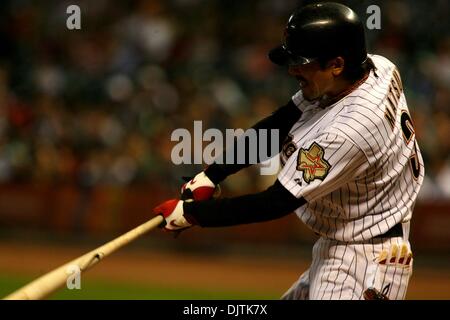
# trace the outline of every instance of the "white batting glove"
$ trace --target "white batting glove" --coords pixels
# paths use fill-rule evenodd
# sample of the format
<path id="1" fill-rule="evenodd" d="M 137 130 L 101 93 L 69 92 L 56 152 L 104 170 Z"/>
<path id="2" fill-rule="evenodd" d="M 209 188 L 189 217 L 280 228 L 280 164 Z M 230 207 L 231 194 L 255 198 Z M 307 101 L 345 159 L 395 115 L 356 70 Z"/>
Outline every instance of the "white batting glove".
<path id="1" fill-rule="evenodd" d="M 181 197 L 183 200 L 192 199 L 195 201 L 207 200 L 211 198 L 218 198 L 221 192 L 219 184 L 217 186 L 210 180 L 206 174 L 203 171 L 198 174 L 192 179 L 186 183 L 181 187 Z"/>
<path id="2" fill-rule="evenodd" d="M 399 244 L 393 243 L 387 248 L 381 251 L 375 261 L 378 265 L 374 271 L 372 283 L 369 286 L 364 292 L 363 295 L 366 300 L 389 300 L 390 291 L 392 291 L 390 286 L 398 286 L 398 282 L 402 280 L 407 281 L 411 274 L 411 270 L 407 270 L 412 267 L 413 255 L 409 247 L 406 243 Z"/>
<path id="3" fill-rule="evenodd" d="M 412 252 L 404 242 L 400 247 L 396 244 L 392 244 L 389 248 L 382 251 L 379 256 L 377 260 L 378 263 L 384 265 L 409 266 L 412 260 Z"/>
<path id="4" fill-rule="evenodd" d="M 183 201 L 176 199 L 171 199 L 159 205 L 152 210 L 155 215 L 162 215 L 165 219 L 166 225 L 165 223 L 164 229 L 168 231 L 180 231 L 188 228 L 192 226 L 192 224 L 188 222 L 184 216 L 183 207 Z"/>

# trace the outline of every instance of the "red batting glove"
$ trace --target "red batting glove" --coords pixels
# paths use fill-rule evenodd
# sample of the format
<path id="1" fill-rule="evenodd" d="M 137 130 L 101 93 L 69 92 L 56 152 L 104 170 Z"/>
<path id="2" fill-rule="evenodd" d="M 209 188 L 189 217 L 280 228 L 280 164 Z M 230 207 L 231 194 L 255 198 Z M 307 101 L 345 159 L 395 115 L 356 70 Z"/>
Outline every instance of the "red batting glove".
<path id="1" fill-rule="evenodd" d="M 181 197 L 183 200 L 192 199 L 195 201 L 207 200 L 213 197 L 216 198 L 220 195 L 220 189 L 219 185 L 216 186 L 208 177 L 203 171 L 198 174 L 192 179 L 183 185 L 181 189 Z"/>
<path id="2" fill-rule="evenodd" d="M 164 227 L 166 231 L 180 231 L 188 228 L 194 225 L 185 219 L 183 209 L 183 201 L 176 199 L 171 199 L 159 205 L 153 209 L 153 215 L 163 215 L 166 223 Z"/>

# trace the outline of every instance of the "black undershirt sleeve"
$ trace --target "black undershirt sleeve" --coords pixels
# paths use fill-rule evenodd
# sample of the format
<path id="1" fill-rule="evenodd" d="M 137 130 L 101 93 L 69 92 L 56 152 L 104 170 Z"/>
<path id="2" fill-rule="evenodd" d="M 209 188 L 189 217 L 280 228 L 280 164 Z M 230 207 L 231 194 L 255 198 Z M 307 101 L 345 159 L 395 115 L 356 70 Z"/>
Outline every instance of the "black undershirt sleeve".
<path id="1" fill-rule="evenodd" d="M 269 141 L 268 142 L 269 146 L 267 155 L 260 159 L 259 150 L 258 148 L 258 163 L 269 159 L 279 153 L 283 143 L 293 125 L 298 121 L 302 114 L 302 113 L 291 99 L 285 106 L 281 107 L 269 116 L 260 121 L 251 127 L 258 133 L 260 129 L 279 129 L 279 141 L 278 148 L 271 147 Z M 239 139 L 245 139 L 245 137 L 240 137 L 234 139 L 234 159 L 233 164 L 226 164 L 227 153 L 226 149 L 220 158 L 223 159 L 223 165 L 215 162 L 209 166 L 205 171 L 205 173 L 213 183 L 218 184 L 228 176 L 237 172 L 242 169 L 251 165 L 249 154 L 249 146 L 247 140 L 245 151 L 245 162 L 241 164 L 238 163 L 236 151 Z M 258 145 L 259 147 L 259 135 L 257 134 Z M 270 133 L 268 135 L 270 138 Z"/>
<path id="2" fill-rule="evenodd" d="M 219 227 L 230 226 L 267 221 L 277 219 L 287 215 L 306 203 L 305 198 L 297 198 L 293 195 L 277 180 L 272 186 L 262 192 L 231 198 L 213 199 L 204 201 L 184 202 L 184 215 L 189 222 L 204 227 Z"/>

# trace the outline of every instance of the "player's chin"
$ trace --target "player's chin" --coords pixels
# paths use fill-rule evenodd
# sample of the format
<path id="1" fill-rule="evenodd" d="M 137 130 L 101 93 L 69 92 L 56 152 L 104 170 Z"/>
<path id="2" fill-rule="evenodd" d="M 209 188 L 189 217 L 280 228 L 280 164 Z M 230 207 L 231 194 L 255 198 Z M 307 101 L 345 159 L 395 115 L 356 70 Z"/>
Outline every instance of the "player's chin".
<path id="1" fill-rule="evenodd" d="M 309 88 L 302 88 L 302 94 L 304 99 L 308 101 L 313 101 L 317 99 L 318 97 L 316 93 L 311 91 L 307 89 Z"/>

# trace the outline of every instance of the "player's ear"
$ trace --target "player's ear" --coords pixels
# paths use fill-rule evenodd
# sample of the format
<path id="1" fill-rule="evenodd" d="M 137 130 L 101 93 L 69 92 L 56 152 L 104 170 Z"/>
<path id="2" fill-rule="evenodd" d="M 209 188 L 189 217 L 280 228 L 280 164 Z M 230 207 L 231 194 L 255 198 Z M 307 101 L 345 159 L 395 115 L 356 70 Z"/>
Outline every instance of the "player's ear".
<path id="1" fill-rule="evenodd" d="M 332 69 L 332 74 L 336 77 L 342 74 L 345 64 L 345 60 L 341 57 L 340 56 L 335 58 L 330 61 L 330 65 Z"/>

